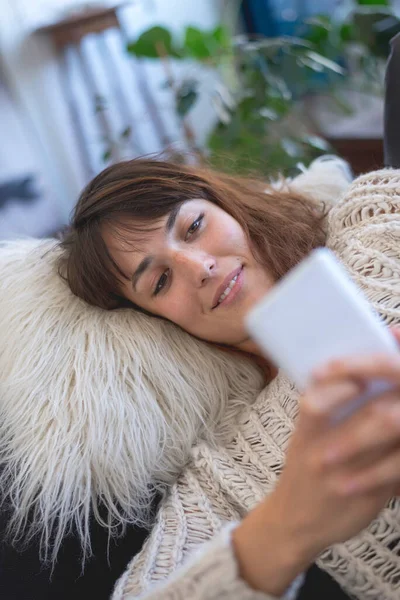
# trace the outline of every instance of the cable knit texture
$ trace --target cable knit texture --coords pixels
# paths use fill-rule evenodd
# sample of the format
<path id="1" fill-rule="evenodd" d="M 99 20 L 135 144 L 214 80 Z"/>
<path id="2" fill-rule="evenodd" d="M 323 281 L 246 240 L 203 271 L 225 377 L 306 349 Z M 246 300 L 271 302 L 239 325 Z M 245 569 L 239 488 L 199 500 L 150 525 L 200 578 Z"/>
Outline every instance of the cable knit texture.
<path id="1" fill-rule="evenodd" d="M 160 508 L 154 528 L 141 553 L 134 558 L 116 586 L 113 600 L 126 600 L 138 597 L 148 600 L 238 598 L 261 599 L 269 596 L 251 590 L 237 575 L 235 561 L 230 545 L 227 524 L 239 521 L 273 489 L 284 465 L 285 453 L 298 411 L 298 392 L 283 374 L 279 373 L 278 377 L 260 394 L 256 402 L 230 418 L 231 438 L 213 448 L 205 442 L 199 443 L 192 449 L 190 461 L 173 486 Z M 336 252 L 351 276 L 364 291 L 374 307 L 389 325 L 400 321 L 400 171 L 383 170 L 359 177 L 331 211 L 328 220 L 328 246 Z M 346 543 L 334 545 L 319 557 L 317 564 L 333 576 L 348 594 L 359 600 L 399 600 L 400 593 L 400 501 L 393 498 L 367 529 Z"/>
<path id="2" fill-rule="evenodd" d="M 233 598 L 240 598 L 244 600 L 263 600 L 269 597 L 262 593 L 254 591 L 239 577 L 237 565 L 230 542 L 230 534 L 236 523 L 224 528 L 214 541 L 206 545 L 206 552 L 194 553 L 192 560 L 186 567 L 182 567 L 176 578 L 169 584 L 167 591 L 163 583 L 155 584 L 150 597 L 155 600 L 162 600 L 166 598 L 183 598 L 187 599 L 198 598 L 207 598 L 207 600 L 229 600 Z M 124 585 L 124 578 L 122 578 L 119 585 L 121 592 Z M 155 544 L 154 551 L 158 551 L 159 547 Z M 119 596 L 117 590 L 115 597 Z M 169 557 L 166 564 L 170 563 Z"/>

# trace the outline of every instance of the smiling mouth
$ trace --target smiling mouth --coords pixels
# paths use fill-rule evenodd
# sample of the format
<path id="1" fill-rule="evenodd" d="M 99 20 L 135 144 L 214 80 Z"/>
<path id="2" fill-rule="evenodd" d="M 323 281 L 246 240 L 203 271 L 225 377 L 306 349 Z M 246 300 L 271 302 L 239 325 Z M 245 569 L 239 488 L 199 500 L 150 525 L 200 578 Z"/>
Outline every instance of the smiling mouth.
<path id="1" fill-rule="evenodd" d="M 242 271 L 242 268 L 231 280 L 228 284 L 227 286 L 220 296 L 217 303 L 213 308 L 214 309 L 218 307 L 230 294 L 234 288 L 240 275 Z"/>

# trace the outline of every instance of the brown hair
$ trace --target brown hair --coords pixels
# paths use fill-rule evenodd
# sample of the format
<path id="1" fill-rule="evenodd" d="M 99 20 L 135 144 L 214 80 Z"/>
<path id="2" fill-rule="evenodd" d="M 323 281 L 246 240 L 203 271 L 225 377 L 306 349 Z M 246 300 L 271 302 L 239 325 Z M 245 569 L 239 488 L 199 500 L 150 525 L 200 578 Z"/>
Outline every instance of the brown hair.
<path id="1" fill-rule="evenodd" d="M 118 163 L 105 169 L 91 181 L 83 191 L 74 210 L 70 228 L 62 242 L 63 252 L 60 259 L 59 272 L 68 282 L 73 293 L 91 304 L 107 309 L 130 305 L 119 292 L 122 279 L 126 277 L 109 253 L 102 237 L 102 228 L 106 225 L 120 225 L 127 231 L 140 231 L 171 212 L 176 206 L 190 199 L 201 198 L 213 202 L 235 218 L 243 228 L 251 242 L 255 256 L 264 265 L 275 280 L 279 279 L 314 248 L 325 244 L 324 206 L 291 190 L 287 186 L 277 190 L 259 180 L 223 174 L 207 168 L 178 165 L 160 160 L 141 158 Z"/>

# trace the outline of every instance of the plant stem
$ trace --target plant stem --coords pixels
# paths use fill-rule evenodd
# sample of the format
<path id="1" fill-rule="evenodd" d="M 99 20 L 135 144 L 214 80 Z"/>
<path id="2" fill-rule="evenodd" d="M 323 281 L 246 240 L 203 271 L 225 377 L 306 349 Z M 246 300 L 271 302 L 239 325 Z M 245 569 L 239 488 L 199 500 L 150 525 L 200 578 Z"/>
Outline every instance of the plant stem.
<path id="1" fill-rule="evenodd" d="M 164 69 L 168 83 L 174 95 L 175 105 L 177 105 L 179 90 L 175 79 L 173 75 L 168 55 L 164 43 L 160 41 L 156 43 L 156 49 Z M 201 163 L 205 161 L 205 158 L 197 143 L 195 134 L 191 126 L 185 118 L 180 117 L 176 111 L 177 116 L 181 123 L 183 130 L 186 142 L 190 150 L 195 156 L 197 160 Z"/>

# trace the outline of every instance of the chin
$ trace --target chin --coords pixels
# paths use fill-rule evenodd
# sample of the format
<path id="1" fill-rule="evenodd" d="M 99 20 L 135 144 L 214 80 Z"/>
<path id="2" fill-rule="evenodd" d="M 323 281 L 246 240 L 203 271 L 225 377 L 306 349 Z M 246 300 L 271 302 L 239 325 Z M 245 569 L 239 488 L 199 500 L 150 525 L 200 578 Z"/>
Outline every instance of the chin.
<path id="1" fill-rule="evenodd" d="M 224 341 L 219 340 L 217 343 L 223 344 L 239 349 L 245 344 L 250 342 L 250 340 L 247 333 L 243 333 L 242 335 L 239 334 L 236 336 L 229 335 Z"/>

